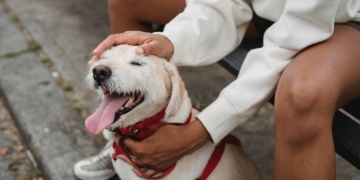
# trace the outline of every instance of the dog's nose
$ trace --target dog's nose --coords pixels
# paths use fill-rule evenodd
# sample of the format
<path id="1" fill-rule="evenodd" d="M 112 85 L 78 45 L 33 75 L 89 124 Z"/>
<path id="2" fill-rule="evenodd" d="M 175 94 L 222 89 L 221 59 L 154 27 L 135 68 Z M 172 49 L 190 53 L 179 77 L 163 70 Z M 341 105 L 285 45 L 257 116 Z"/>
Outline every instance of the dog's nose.
<path id="1" fill-rule="evenodd" d="M 93 68 L 93 76 L 94 80 L 98 82 L 99 83 L 110 77 L 112 73 L 111 69 L 106 66 L 102 65 L 98 65 Z"/>

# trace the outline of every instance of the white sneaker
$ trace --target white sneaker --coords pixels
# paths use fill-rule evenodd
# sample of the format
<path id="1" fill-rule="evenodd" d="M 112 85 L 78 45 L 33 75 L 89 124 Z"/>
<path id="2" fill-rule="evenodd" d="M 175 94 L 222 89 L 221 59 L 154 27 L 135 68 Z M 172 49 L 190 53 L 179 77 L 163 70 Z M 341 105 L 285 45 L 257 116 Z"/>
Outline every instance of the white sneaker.
<path id="1" fill-rule="evenodd" d="M 112 162 L 111 156 L 112 148 L 112 141 L 109 141 L 101 151 L 96 155 L 79 161 L 74 165 L 73 172 L 75 176 L 79 179 L 84 180 L 105 180 L 110 178 L 114 176 L 116 173 L 113 167 Z"/>

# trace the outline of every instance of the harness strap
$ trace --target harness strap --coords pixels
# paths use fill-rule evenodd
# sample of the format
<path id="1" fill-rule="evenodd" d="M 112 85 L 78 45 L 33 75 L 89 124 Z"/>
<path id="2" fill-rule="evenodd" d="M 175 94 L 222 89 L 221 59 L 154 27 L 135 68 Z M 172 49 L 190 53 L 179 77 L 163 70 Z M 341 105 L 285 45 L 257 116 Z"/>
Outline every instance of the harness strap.
<path id="1" fill-rule="evenodd" d="M 196 179 L 199 180 L 206 180 L 217 166 L 221 158 L 225 148 L 225 144 L 228 143 L 241 146 L 241 143 L 239 139 L 234 136 L 230 134 L 228 135 L 220 141 L 220 142 L 216 147 L 213 152 L 208 162 L 199 178 Z"/>
<path id="2" fill-rule="evenodd" d="M 211 156 L 209 160 L 202 173 L 198 179 L 199 180 L 206 180 L 208 177 L 213 171 L 215 169 L 221 158 L 225 148 L 225 142 L 221 141 L 216 147 Z"/>

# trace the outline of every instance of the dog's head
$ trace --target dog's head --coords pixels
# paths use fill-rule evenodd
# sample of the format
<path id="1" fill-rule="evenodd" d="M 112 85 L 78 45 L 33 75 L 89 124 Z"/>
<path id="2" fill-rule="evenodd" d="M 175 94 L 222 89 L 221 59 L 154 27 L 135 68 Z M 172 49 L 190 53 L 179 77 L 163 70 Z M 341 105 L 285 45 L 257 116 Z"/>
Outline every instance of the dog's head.
<path id="1" fill-rule="evenodd" d="M 174 116 L 180 108 L 184 98 L 187 94 L 184 88 L 184 84 L 179 75 L 175 66 L 169 63 L 164 59 L 153 56 L 141 56 L 135 55 L 135 46 L 123 45 L 119 45 L 108 50 L 103 53 L 99 61 L 93 63 L 88 72 L 86 80 L 91 89 L 98 89 L 103 95 L 103 100 L 100 106 L 85 122 L 87 128 L 92 134 L 97 134 L 105 128 L 112 129 L 119 127 L 125 127 L 136 123 L 144 119 L 152 116 L 166 107 L 165 119 Z"/>

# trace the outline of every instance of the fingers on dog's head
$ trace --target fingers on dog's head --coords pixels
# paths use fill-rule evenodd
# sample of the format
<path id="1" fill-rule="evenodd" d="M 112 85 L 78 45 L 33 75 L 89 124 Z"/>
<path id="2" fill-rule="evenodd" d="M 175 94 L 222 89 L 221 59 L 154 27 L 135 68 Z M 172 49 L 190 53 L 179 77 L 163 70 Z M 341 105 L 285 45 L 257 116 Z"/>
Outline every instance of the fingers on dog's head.
<path id="1" fill-rule="evenodd" d="M 100 59 L 99 56 L 95 55 L 94 56 L 93 55 L 91 59 L 87 64 L 87 66 L 90 68 L 92 65 L 94 63 Z"/>
<path id="2" fill-rule="evenodd" d="M 108 37 L 97 46 L 93 52 L 93 56 L 94 55 L 100 56 L 105 50 L 117 45 L 123 44 L 136 45 L 140 45 L 144 43 L 145 43 L 146 39 L 145 37 L 146 37 L 144 32 L 136 31 L 127 31 L 127 32 L 116 34 L 109 35 Z"/>
<path id="3" fill-rule="evenodd" d="M 107 49 L 111 48 L 113 46 L 120 45 L 118 44 L 123 44 L 124 39 L 122 35 L 123 34 L 114 34 L 110 35 L 103 41 L 97 46 L 93 52 L 94 57 L 95 55 L 99 56 Z"/>

